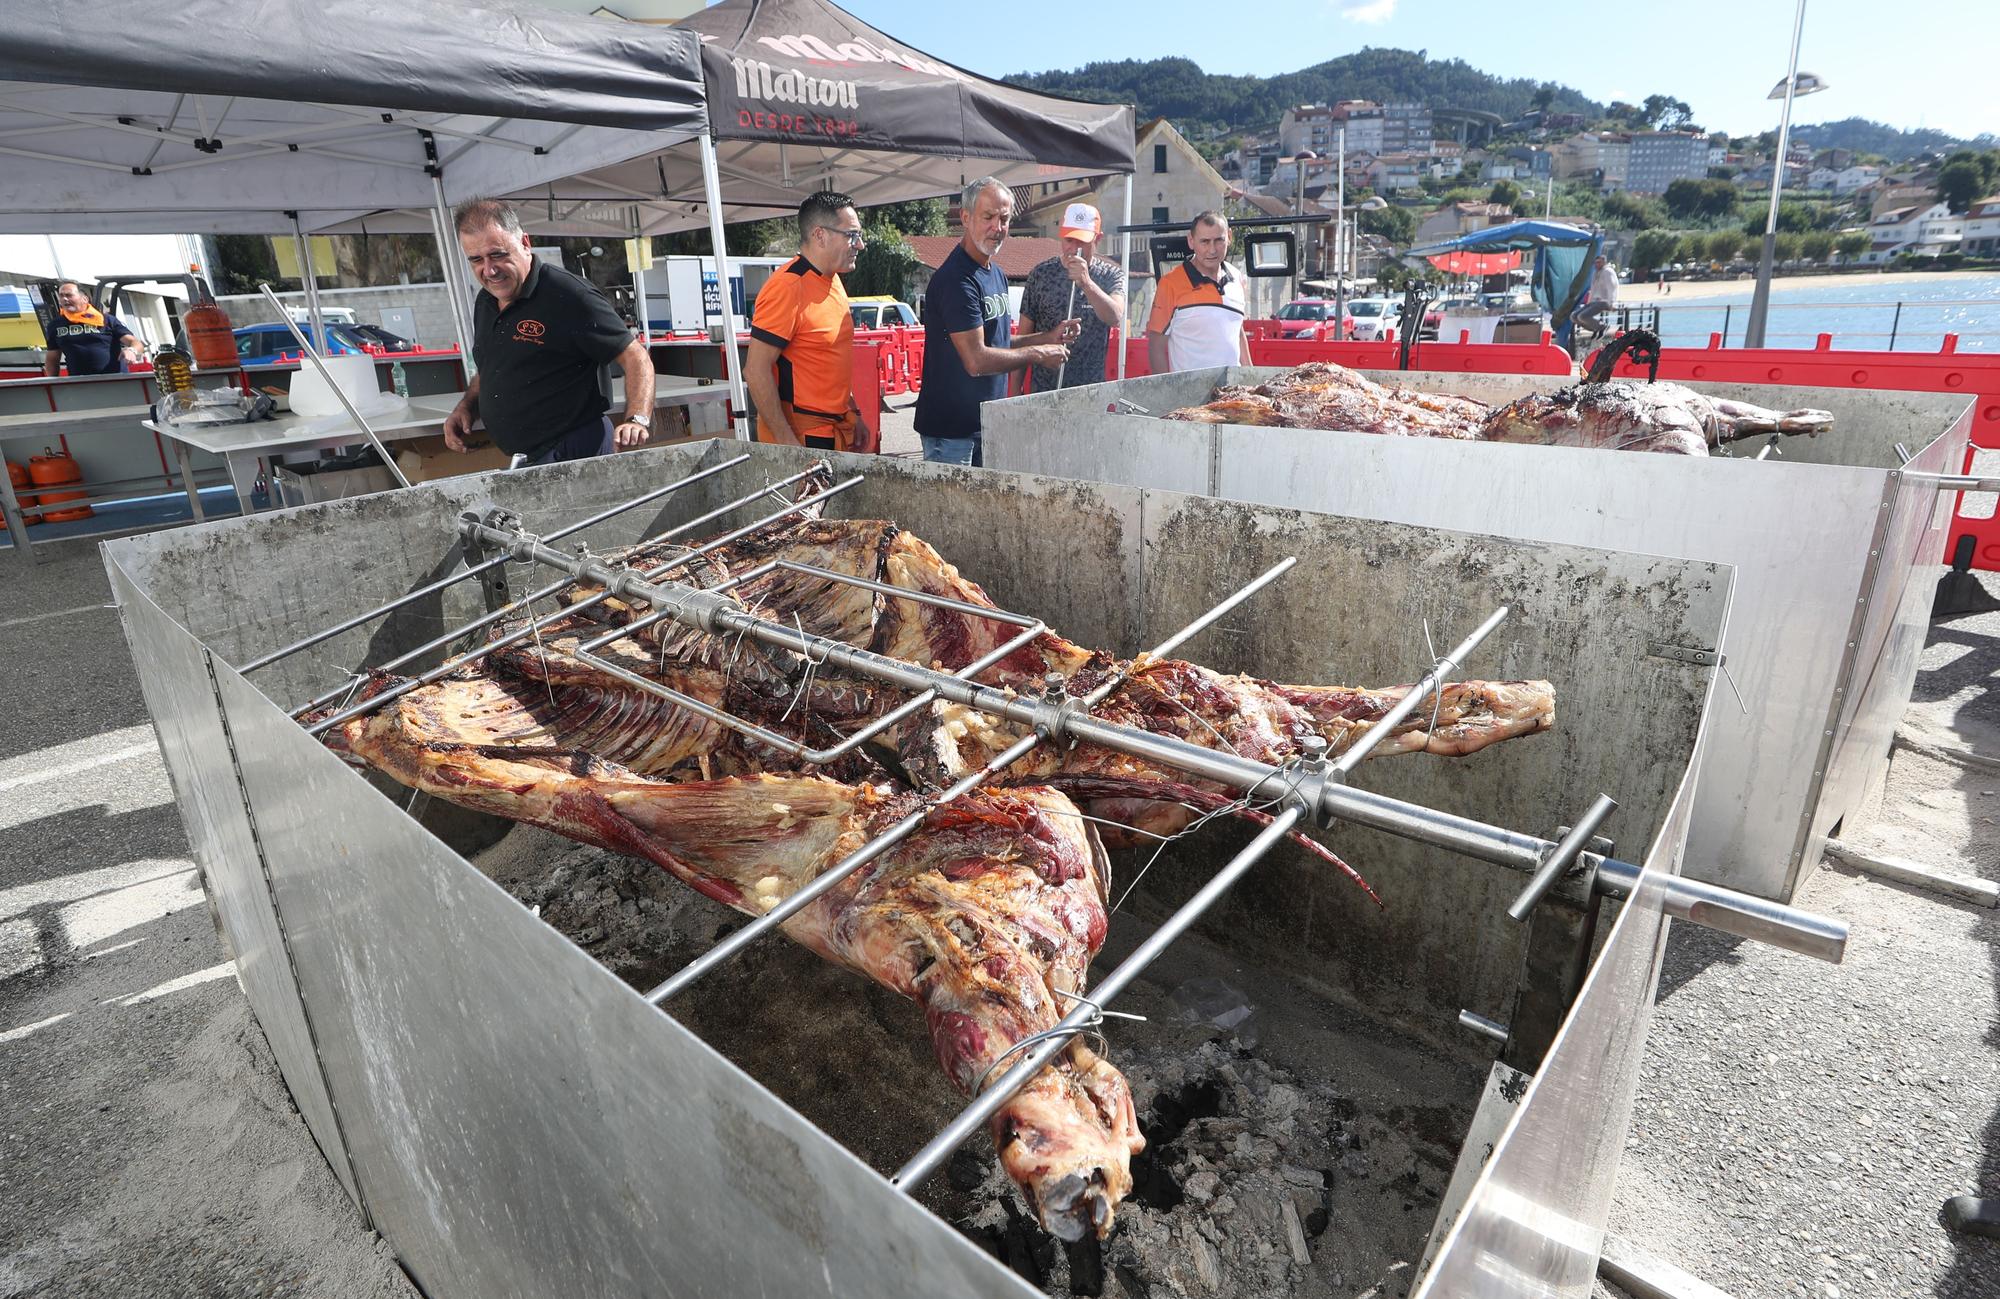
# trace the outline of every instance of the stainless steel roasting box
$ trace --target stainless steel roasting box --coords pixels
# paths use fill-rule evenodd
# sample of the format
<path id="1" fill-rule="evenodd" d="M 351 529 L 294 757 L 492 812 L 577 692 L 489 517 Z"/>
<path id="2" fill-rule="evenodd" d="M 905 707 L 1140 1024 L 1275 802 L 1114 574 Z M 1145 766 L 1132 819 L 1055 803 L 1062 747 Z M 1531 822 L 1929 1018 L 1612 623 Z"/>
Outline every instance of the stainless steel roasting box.
<path id="1" fill-rule="evenodd" d="M 1826 839 L 1880 791 L 1893 729 L 1909 701 L 1956 490 L 1941 490 L 1941 477 L 1959 472 L 1973 416 L 1970 397 L 1854 389 L 1694 383 L 1696 391 L 1777 409 L 1824 408 L 1836 417 L 1831 432 L 1783 439 L 1778 456 L 1753 460 L 1762 440 L 1736 444 L 1736 454 L 1709 458 L 1162 420 L 1167 411 L 1206 402 L 1217 384 L 1261 384 L 1285 370 L 1235 367 L 1150 376 L 991 403 L 984 414 L 984 463 L 999 469 L 1170 490 L 1495 536 L 1711 560 L 1738 570 L 1726 656 L 1725 702 L 1715 713 L 1690 837 L 1689 875 L 1785 902 L 1817 865 Z M 1380 384 L 1473 397 L 1493 405 L 1565 386 L 1561 379 L 1416 371 L 1366 373 Z"/>
<path id="2" fill-rule="evenodd" d="M 237 668 L 461 570 L 460 517 L 501 506 L 541 535 L 705 469 L 709 478 L 566 539 L 601 552 L 759 491 L 811 462 L 797 449 L 708 442 L 437 484 L 109 542 L 103 551 L 194 854 L 244 988 L 311 1131 L 348 1193 L 430 1295 L 1028 1295 L 1035 1291 L 885 1175 L 928 1137 L 944 1083 L 933 1075 L 840 1080 L 868 1097 L 890 1146 L 837 1142 L 810 1086 L 755 1077 L 531 912 L 446 843 L 462 833 L 340 761 L 287 714 L 305 699 L 485 611 L 481 582 L 460 581 L 245 674 Z M 1287 555 L 1299 564 L 1178 651 L 1211 667 L 1285 681 L 1383 686 L 1408 681 L 1499 605 L 1512 615 L 1450 678 L 1550 678 L 1557 694 L 1556 728 L 1457 760 L 1405 755 L 1370 761 L 1351 779 L 1359 792 L 1553 841 L 1600 790 L 1618 800 L 1596 894 L 1570 878 L 1522 925 L 1505 914 L 1538 858 L 1526 848 L 1513 869 L 1343 820 L 1317 833 L 1370 880 L 1386 905 L 1282 843 L 1199 925 L 1198 941 L 1293 988 L 1297 1012 L 1357 1014 L 1437 1076 L 1375 1083 L 1448 1090 L 1455 1123 L 1471 1120 L 1495 1045 L 1456 1028 L 1461 1010 L 1512 1024 L 1521 1089 L 1462 1167 L 1424 1283 L 1437 1295 L 1586 1294 L 1646 1033 L 1667 914 L 1691 910 L 1675 874 L 1696 815 L 1691 795 L 1714 710 L 1736 711 L 1711 664 L 1729 615 L 1732 575 L 1724 565 L 1214 499 L 1173 491 L 834 455 L 834 473 L 866 478 L 825 507 L 834 516 L 889 518 L 930 541 L 1005 607 L 1037 616 L 1074 641 L 1131 655 Z M 1225 826 L 1175 843 L 1145 879 L 1121 921 L 1127 940 L 1176 907 L 1249 833 Z M 836 1009 L 779 1002 L 742 1008 L 754 1034 L 779 1036 Z M 1423 1213 L 1393 1247 L 1414 1258 L 1433 1224 Z M 497 568 L 518 595 L 548 574 L 510 563 Z M 714 522 L 722 530 L 776 507 L 769 497 Z M 919 1016 L 909 1012 L 910 1060 L 927 1068 Z M 1147 1027 L 1112 1022 L 1111 1057 Z"/>

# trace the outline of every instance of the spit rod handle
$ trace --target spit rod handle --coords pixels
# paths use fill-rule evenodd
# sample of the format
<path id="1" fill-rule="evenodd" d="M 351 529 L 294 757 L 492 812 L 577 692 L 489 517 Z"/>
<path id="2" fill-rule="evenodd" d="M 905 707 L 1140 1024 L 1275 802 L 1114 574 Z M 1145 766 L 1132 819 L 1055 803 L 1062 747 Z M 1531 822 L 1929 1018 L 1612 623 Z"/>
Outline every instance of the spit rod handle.
<path id="1" fill-rule="evenodd" d="M 1579 858 L 1602 823 L 1618 805 L 1607 795 L 1600 794 L 1592 805 L 1552 850 L 1521 893 L 1508 908 L 1508 916 L 1519 923 L 1525 921 L 1543 897 Z"/>
<path id="2" fill-rule="evenodd" d="M 1956 475 L 1939 475 L 1936 480 L 1939 491 L 1991 492 L 2000 492 L 2000 476 Z"/>
<path id="3" fill-rule="evenodd" d="M 1666 915 L 1834 964 L 1842 963 L 1849 935 L 1846 922 L 1681 875 L 1660 875 L 1661 909 Z M 1593 883 L 1598 892 L 1617 898 L 1627 898 L 1637 889 L 1642 869 L 1630 863 L 1608 858 L 1600 859 Z"/>

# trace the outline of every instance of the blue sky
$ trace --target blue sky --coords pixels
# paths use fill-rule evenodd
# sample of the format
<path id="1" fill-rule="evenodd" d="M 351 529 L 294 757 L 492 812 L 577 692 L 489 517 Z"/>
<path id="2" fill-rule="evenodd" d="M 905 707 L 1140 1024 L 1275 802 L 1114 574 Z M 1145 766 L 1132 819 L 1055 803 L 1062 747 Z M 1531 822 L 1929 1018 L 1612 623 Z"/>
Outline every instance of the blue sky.
<path id="1" fill-rule="evenodd" d="M 1118 58 L 1190 57 L 1210 73 L 1266 75 L 1295 70 L 1371 45 L 1427 50 L 1433 58 L 1457 57 L 1496 75 L 1555 79 L 1602 101 L 1667 92 L 1690 103 L 1700 124 L 1740 135 L 1777 127 L 1778 107 L 1763 98 L 1785 75 L 1794 6 L 1789 0 L 1670 0 L 1649 6 L 1626 3 L 1504 6 L 1469 0 L 1252 0 L 1248 3 L 1122 0 L 1017 0 L 1003 7 L 918 0 L 845 0 L 849 10 L 912 46 L 992 77 Z M 1906 128 L 1929 125 L 1964 137 L 2000 129 L 2000 102 L 1990 61 L 2000 45 L 2000 5 L 1988 0 L 1953 0 L 1912 7 L 1913 21 L 1898 30 L 1894 5 L 1872 0 L 1808 0 L 1800 66 L 1830 82 L 1830 89 L 1798 102 L 1794 120 L 1808 122 L 1859 116 Z"/>

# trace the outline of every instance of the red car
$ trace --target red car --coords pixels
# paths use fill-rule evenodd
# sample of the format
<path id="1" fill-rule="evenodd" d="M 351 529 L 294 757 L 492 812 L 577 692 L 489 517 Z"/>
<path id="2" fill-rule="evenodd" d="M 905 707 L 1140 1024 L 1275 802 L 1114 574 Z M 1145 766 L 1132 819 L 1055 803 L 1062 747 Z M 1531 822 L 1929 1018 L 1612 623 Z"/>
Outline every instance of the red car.
<path id="1" fill-rule="evenodd" d="M 1281 338 L 1314 340 L 1335 337 L 1333 323 L 1335 304 L 1333 300 L 1321 298 L 1299 298 L 1287 303 L 1277 314 Z"/>

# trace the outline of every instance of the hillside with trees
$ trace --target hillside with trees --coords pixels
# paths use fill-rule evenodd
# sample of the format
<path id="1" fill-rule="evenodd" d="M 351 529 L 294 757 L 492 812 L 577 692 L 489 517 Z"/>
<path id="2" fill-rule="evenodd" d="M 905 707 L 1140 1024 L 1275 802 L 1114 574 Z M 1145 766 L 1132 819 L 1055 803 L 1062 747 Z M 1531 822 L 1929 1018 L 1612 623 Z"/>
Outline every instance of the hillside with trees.
<path id="1" fill-rule="evenodd" d="M 1894 162 L 1936 154 L 1947 153 L 1971 143 L 1986 148 L 1994 142 L 1987 135 L 1969 143 L 1935 129 L 1900 130 L 1886 124 L 1856 117 L 1827 123 L 1794 126 L 1793 138 L 1815 150 L 1834 148 L 1846 149 L 1856 153 L 1877 155 Z"/>
<path id="2" fill-rule="evenodd" d="M 1458 59 L 1431 61 L 1425 52 L 1371 47 L 1295 72 L 1266 77 L 1210 75 L 1186 58 L 1090 63 L 1078 69 L 1016 74 L 1004 79 L 1022 87 L 1092 100 L 1134 103 L 1142 120 L 1165 115 L 1189 135 L 1268 128 L 1288 107 L 1353 98 L 1488 111 L 1511 120 L 1536 107 L 1598 119 L 1605 107 L 1568 87 L 1523 78 L 1505 79 L 1487 74 Z"/>

